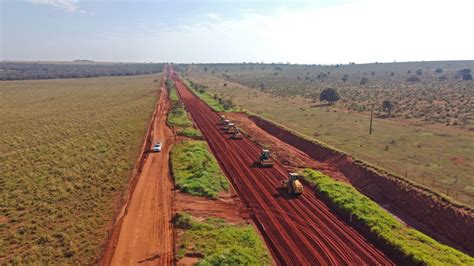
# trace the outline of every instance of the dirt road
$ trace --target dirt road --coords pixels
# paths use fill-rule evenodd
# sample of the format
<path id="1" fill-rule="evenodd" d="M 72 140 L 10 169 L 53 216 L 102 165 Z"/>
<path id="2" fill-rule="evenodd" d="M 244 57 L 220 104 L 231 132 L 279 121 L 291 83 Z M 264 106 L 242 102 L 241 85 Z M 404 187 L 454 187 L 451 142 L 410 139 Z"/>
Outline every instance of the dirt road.
<path id="1" fill-rule="evenodd" d="M 288 174 L 282 165 L 277 162 L 273 168 L 264 169 L 252 166 L 259 155 L 260 148 L 246 138 L 239 140 L 232 140 L 218 129 L 217 124 L 220 117 L 188 90 L 182 82 L 174 75 L 178 92 L 186 106 L 207 140 L 211 149 L 228 177 L 233 183 L 242 198 L 254 213 L 257 225 L 266 239 L 267 243 L 279 264 L 288 265 L 309 265 L 314 264 L 337 265 L 343 264 L 372 265 L 392 265 L 392 261 L 355 230 L 335 215 L 309 187 L 305 188 L 305 193 L 297 198 L 289 198 L 282 190 L 278 189 L 281 180 L 285 179 Z"/>
<path id="2" fill-rule="evenodd" d="M 172 216 L 171 203 L 173 186 L 169 173 L 169 153 L 174 140 L 172 132 L 166 124 L 166 117 L 169 107 L 169 103 L 166 89 L 161 86 L 161 94 L 152 131 L 153 142 L 162 142 L 163 150 L 159 153 L 149 153 L 132 195 L 128 203 L 127 211 L 124 215 L 119 235 L 109 259 L 105 258 L 101 264 L 120 265 L 130 265 L 134 264 L 147 265 L 171 265 L 173 261 L 173 238 L 171 220 Z"/>

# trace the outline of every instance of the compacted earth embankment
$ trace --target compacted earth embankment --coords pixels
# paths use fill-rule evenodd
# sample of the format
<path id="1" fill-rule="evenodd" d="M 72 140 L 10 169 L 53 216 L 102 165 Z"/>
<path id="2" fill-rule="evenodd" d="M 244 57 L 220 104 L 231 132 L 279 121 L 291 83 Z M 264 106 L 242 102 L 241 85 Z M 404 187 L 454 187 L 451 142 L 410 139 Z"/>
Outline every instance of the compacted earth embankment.
<path id="1" fill-rule="evenodd" d="M 410 225 L 440 241 L 458 248 L 471 255 L 474 254 L 474 214 L 472 209 L 452 202 L 448 199 L 436 193 L 396 176 L 378 169 L 361 161 L 355 160 L 350 156 L 316 141 L 305 137 L 282 126 L 256 116 L 250 116 L 251 120 L 268 133 L 306 153 L 315 160 L 331 163 L 348 178 L 350 183 L 359 190 L 401 218 Z"/>

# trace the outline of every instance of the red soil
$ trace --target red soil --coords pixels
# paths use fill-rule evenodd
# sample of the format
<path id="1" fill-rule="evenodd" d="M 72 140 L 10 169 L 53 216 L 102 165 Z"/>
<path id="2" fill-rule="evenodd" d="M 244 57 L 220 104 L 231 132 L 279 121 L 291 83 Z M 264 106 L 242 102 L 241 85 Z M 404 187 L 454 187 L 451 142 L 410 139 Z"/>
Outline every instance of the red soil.
<path id="1" fill-rule="evenodd" d="M 269 134 L 305 153 L 315 160 L 331 165 L 345 176 L 353 186 L 389 210 L 409 225 L 446 244 L 462 250 L 470 255 L 474 255 L 474 212 L 470 209 L 447 201 L 438 195 L 424 188 L 411 184 L 400 178 L 378 171 L 363 163 L 355 160 L 347 155 L 318 143 L 306 139 L 289 131 L 282 127 L 258 117 L 250 117 L 255 124 Z"/>
<path id="2" fill-rule="evenodd" d="M 227 221 L 234 223 L 251 222 L 250 214 L 247 209 L 243 207 L 242 203 L 238 197 L 230 197 L 226 195 L 219 196 L 219 198 L 215 200 L 194 196 L 179 192 L 174 194 L 173 212 L 185 212 L 190 214 L 199 220 L 211 217 L 216 217 L 225 219 Z"/>
<path id="3" fill-rule="evenodd" d="M 308 155 L 300 150 L 292 146 L 269 134 L 261 128 L 256 125 L 245 113 L 225 113 L 224 115 L 243 129 L 250 139 L 256 144 L 263 147 L 270 147 L 272 155 L 282 163 L 287 170 L 293 172 L 299 169 L 312 168 L 320 171 L 340 181 L 349 182 L 349 180 L 338 170 L 333 165 L 323 162 L 316 161 Z"/>
<path id="4" fill-rule="evenodd" d="M 108 244 L 101 260 L 101 265 L 129 265 L 133 264 L 154 265 L 171 265 L 173 261 L 173 238 L 171 220 L 172 216 L 171 207 L 171 200 L 173 184 L 169 175 L 169 166 L 168 162 L 169 152 L 174 141 L 174 136 L 166 124 L 166 117 L 169 107 L 167 93 L 163 86 L 164 72 L 163 74 L 160 99 L 156 109 L 149 129 L 147 133 L 145 142 L 136 178 L 132 179 L 130 195 L 117 221 L 116 227 Z M 159 140 L 164 145 L 161 153 L 150 153 L 151 144 Z"/>
<path id="5" fill-rule="evenodd" d="M 264 169 L 252 166 L 258 157 L 261 149 L 247 138 L 240 140 L 231 140 L 216 127 L 219 117 L 206 105 L 188 90 L 175 74 L 174 76 L 178 92 L 197 125 L 201 130 L 211 149 L 225 173 L 243 200 L 252 211 L 254 219 L 278 263 L 283 264 L 372 264 L 381 264 L 388 265 L 394 263 L 354 229 L 338 218 L 310 188 L 306 186 L 306 193 L 296 198 L 290 198 L 279 188 L 281 180 L 286 179 L 288 172 L 278 161 L 273 168 Z"/>

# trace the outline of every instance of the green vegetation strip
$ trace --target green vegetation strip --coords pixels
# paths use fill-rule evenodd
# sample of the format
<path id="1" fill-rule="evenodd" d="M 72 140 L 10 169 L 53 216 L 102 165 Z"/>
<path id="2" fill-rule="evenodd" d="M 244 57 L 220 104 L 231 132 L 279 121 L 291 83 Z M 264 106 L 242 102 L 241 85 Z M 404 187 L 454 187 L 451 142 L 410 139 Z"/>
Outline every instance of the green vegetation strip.
<path id="1" fill-rule="evenodd" d="M 198 196 L 217 198 L 218 192 L 229 190 L 229 184 L 226 178 L 222 173 L 215 158 L 208 149 L 205 141 L 192 141 L 184 141 L 174 145 L 171 154 L 171 161 L 173 174 L 177 188 L 183 192 Z"/>
<path id="2" fill-rule="evenodd" d="M 178 257 L 182 258 L 186 253 L 199 254 L 205 256 L 197 265 L 270 265 L 270 256 L 264 244 L 261 240 L 252 226 L 248 225 L 235 225 L 226 223 L 223 219 L 213 218 L 209 218 L 201 222 L 196 221 L 189 214 L 177 214 L 174 221 L 176 227 L 185 230 L 180 241 L 178 253 Z"/>
<path id="3" fill-rule="evenodd" d="M 330 177 L 316 171 L 307 168 L 304 172 L 305 179 L 310 183 L 315 185 L 318 190 L 329 200 L 344 212 L 352 215 L 366 226 L 381 239 L 403 254 L 410 261 L 415 264 L 438 265 L 474 265 L 474 259 L 468 255 L 448 246 L 441 244 L 428 236 L 414 229 L 408 228 L 370 199 L 356 190 L 350 185 L 336 181 Z"/>
<path id="4" fill-rule="evenodd" d="M 167 117 L 167 121 L 168 125 L 177 128 L 177 134 L 183 136 L 191 138 L 201 138 L 202 136 L 201 132 L 193 127 L 193 123 L 188 116 L 186 111 L 182 103 L 179 99 L 174 83 L 170 80 L 166 80 L 166 85 L 169 90 L 169 98 L 171 102 L 171 108 L 169 112 Z"/>
<path id="5" fill-rule="evenodd" d="M 173 105 L 170 110 L 168 114 L 167 120 L 168 124 L 169 125 L 177 127 L 192 127 L 193 125 L 192 121 L 188 118 L 187 113 L 183 106 L 181 102 L 175 102 L 177 103 L 173 103 Z"/>
<path id="6" fill-rule="evenodd" d="M 216 112 L 233 112 L 235 108 L 234 104 L 230 100 L 226 100 L 221 98 L 218 98 L 217 95 L 212 96 L 211 94 L 206 91 L 206 87 L 193 82 L 189 80 L 185 80 L 185 83 L 190 90 Z"/>

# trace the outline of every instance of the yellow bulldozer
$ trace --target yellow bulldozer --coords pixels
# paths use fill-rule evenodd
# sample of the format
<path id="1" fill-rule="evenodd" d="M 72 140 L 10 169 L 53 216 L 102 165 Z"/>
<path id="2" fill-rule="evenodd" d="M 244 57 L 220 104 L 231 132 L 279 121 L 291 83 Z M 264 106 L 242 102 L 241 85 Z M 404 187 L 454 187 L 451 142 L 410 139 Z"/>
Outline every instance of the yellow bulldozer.
<path id="1" fill-rule="evenodd" d="M 303 192 L 303 186 L 301 180 L 301 176 L 295 173 L 289 173 L 288 179 L 286 180 L 282 180 L 281 183 L 283 189 L 286 189 L 289 195 L 301 195 Z"/>
<path id="2" fill-rule="evenodd" d="M 273 159 L 270 156 L 270 151 L 267 149 L 263 149 L 260 156 L 259 161 L 261 166 L 264 167 L 273 167 L 274 163 L 275 163 Z"/>

